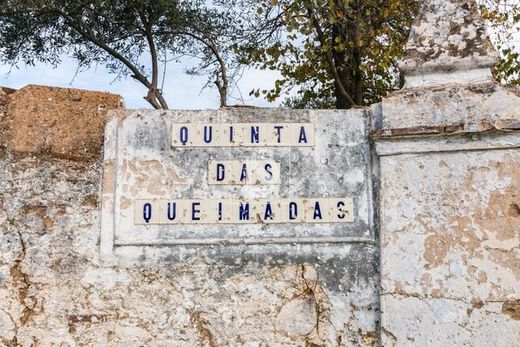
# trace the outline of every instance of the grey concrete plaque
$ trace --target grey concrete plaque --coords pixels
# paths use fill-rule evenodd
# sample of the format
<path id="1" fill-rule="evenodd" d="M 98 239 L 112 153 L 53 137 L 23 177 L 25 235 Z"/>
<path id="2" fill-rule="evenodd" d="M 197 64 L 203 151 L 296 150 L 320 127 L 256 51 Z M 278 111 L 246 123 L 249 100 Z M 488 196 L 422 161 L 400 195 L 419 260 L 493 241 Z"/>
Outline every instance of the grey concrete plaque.
<path id="1" fill-rule="evenodd" d="M 107 125 L 105 145 L 101 250 L 106 259 L 118 254 L 130 259 L 141 257 L 152 258 L 175 254 L 174 258 L 180 258 L 179 253 L 186 252 L 191 256 L 212 247 L 247 247 L 262 256 L 275 249 L 282 254 L 290 254 L 297 245 L 323 245 L 373 242 L 371 199 L 371 157 L 368 143 L 366 110 L 324 111 L 240 109 L 214 111 L 132 111 L 116 117 Z M 180 127 L 186 125 L 203 136 L 204 126 L 213 125 L 218 129 L 232 125 L 244 126 L 241 137 L 250 136 L 250 126 L 263 130 L 281 123 L 284 129 L 292 129 L 284 145 L 275 145 L 281 138 L 271 132 L 262 142 L 262 132 L 258 145 L 209 145 L 197 140 L 190 142 L 179 136 Z M 236 172 L 243 163 L 255 163 L 257 172 L 262 169 L 262 163 L 278 164 L 275 185 L 260 181 L 256 184 L 242 184 L 231 181 L 226 184 L 215 184 L 215 163 L 228 163 Z M 251 215 L 255 218 L 253 211 L 265 213 L 266 202 L 272 201 L 284 214 L 271 223 L 260 220 L 244 222 L 232 211 L 226 224 L 217 222 L 217 212 L 210 206 L 240 209 L 240 202 L 251 201 Z M 179 223 L 167 221 L 168 203 L 178 201 L 184 219 Z M 293 220 L 288 217 L 294 205 L 288 205 L 293 200 L 301 205 L 302 213 Z M 309 143 L 298 143 L 301 125 L 305 126 Z M 324 219 L 316 218 L 315 203 L 321 204 Z M 214 140 L 219 144 L 228 136 L 223 130 Z M 205 206 L 204 221 L 199 223 L 201 205 Z M 263 245 L 277 245 L 267 249 L 257 248 Z M 250 141 L 243 137 L 242 142 Z"/>

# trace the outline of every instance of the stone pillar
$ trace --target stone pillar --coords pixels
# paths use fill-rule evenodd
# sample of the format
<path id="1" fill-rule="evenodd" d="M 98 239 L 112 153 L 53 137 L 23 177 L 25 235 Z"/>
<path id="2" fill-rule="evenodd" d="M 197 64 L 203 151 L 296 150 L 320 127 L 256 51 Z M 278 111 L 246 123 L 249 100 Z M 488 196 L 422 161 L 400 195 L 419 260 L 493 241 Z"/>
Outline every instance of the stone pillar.
<path id="1" fill-rule="evenodd" d="M 514 346 L 520 341 L 520 150 L 520 89 L 500 85 L 493 79 L 490 69 L 498 58 L 487 36 L 475 3 L 468 0 L 428 0 L 423 3 L 421 11 L 412 28 L 405 58 L 400 66 L 406 80 L 404 89 L 383 100 L 380 126 L 373 134 L 381 172 L 380 207 L 381 245 L 381 334 L 383 346 L 489 346 Z"/>

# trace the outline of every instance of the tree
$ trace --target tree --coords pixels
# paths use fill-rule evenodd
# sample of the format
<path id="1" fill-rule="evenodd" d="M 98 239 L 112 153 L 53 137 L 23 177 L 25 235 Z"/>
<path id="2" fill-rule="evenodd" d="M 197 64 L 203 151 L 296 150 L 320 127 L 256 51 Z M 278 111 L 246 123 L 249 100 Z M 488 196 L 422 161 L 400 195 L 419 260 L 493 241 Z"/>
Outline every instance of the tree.
<path id="1" fill-rule="evenodd" d="M 516 37 L 516 44 L 514 35 L 520 35 L 520 2 L 509 0 L 479 0 L 478 2 L 482 16 L 487 20 L 492 31 L 491 39 L 502 57 L 494 70 L 495 78 L 500 81 L 511 84 L 520 85 L 520 47 L 518 39 Z"/>
<path id="2" fill-rule="evenodd" d="M 63 0 L 0 0 L 0 61 L 11 64 L 42 62 L 58 65 L 63 54 L 69 54 L 76 58 L 80 69 L 87 68 L 94 64 L 102 64 L 119 77 L 130 75 L 147 89 L 145 99 L 155 108 L 168 108 L 161 85 L 160 67 L 164 65 L 162 80 L 164 84 L 166 63 L 184 56 L 196 57 L 200 64 L 186 72 L 209 77 L 204 87 L 215 86 L 219 93 L 221 107 L 226 106 L 233 83 L 245 66 L 253 64 L 263 69 L 278 70 L 282 75 L 271 90 L 252 90 L 255 96 L 265 95 L 271 101 L 286 93 L 290 95 L 284 102 L 286 106 L 300 108 L 348 108 L 377 102 L 386 94 L 399 88 L 401 81 L 396 63 L 403 55 L 411 21 L 415 16 L 419 0 L 211 0 Z M 496 78 L 520 85 L 520 67 L 518 51 L 512 43 L 512 31 L 519 26 L 520 6 L 515 0 L 478 0 L 483 14 L 497 34 L 495 40 L 503 58 L 495 70 Z"/>
<path id="3" fill-rule="evenodd" d="M 177 30 L 176 35 L 183 40 L 183 54 L 193 56 L 200 60 L 200 65 L 187 70 L 188 74 L 208 77 L 207 83 L 203 87 L 215 85 L 219 93 L 220 101 L 220 107 L 226 107 L 231 88 L 231 83 L 241 75 L 244 65 L 235 52 L 237 44 L 245 39 L 247 31 L 241 18 L 242 14 L 228 7 L 223 6 L 216 0 L 210 8 L 199 5 L 192 5 L 192 10 L 185 12 L 182 21 L 182 29 Z"/>
<path id="4" fill-rule="evenodd" d="M 230 38 L 228 25 L 229 15 L 207 7 L 202 0 L 185 1 L 181 0 L 0 0 L 0 58 L 2 62 L 15 65 L 19 63 L 33 64 L 37 61 L 48 63 L 57 66 L 63 54 L 71 54 L 78 62 L 80 68 L 87 68 L 96 63 L 105 65 L 111 73 L 116 73 L 119 77 L 129 75 L 147 88 L 147 94 L 144 98 L 156 109 L 167 109 L 168 106 L 160 86 L 160 65 L 185 54 L 195 55 L 201 59 L 201 67 L 193 72 L 205 71 L 215 76 L 214 82 L 218 86 L 222 106 L 226 105 L 229 87 L 229 76 L 223 51 L 230 45 L 225 45 Z M 238 30 L 233 30 L 233 37 L 239 34 Z"/>
<path id="5" fill-rule="evenodd" d="M 257 23 L 263 23 L 266 36 L 243 47 L 247 59 L 262 69 L 280 70 L 281 77 L 271 90 L 253 90 L 252 94 L 258 96 L 263 95 L 271 101 L 290 91 L 297 91 L 284 101 L 285 106 L 300 108 L 348 108 L 377 102 L 389 92 L 399 89 L 402 82 L 396 64 L 403 55 L 411 23 L 418 9 L 419 1 L 413 0 L 258 0 Z M 480 0 L 481 10 L 491 27 L 497 34 L 496 41 L 502 54 L 502 59 L 495 71 L 496 78 L 519 84 L 520 65 L 517 52 L 511 44 L 514 25 L 518 25 L 520 16 L 518 0 Z"/>
<path id="6" fill-rule="evenodd" d="M 273 38 L 244 47 L 250 61 L 256 63 L 260 68 L 280 70 L 282 77 L 271 90 L 254 90 L 255 95 L 263 94 L 272 101 L 286 91 L 299 87 L 296 97 L 291 98 L 286 102 L 288 106 L 334 108 L 348 108 L 375 102 L 384 94 L 397 88 L 399 81 L 396 65 L 397 60 L 402 56 L 410 25 L 418 5 L 416 0 L 330 0 L 326 1 L 312 0 L 273 0 L 260 2 L 259 13 L 273 25 L 268 30 L 279 32 Z"/>

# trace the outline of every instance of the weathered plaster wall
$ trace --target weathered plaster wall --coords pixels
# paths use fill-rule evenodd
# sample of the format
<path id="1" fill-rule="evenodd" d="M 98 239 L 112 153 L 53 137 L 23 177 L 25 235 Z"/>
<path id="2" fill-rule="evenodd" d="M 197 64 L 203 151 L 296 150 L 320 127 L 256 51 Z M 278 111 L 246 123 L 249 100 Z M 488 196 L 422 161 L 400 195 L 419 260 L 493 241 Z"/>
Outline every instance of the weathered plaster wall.
<path id="1" fill-rule="evenodd" d="M 14 152 L 8 141 L 0 154 L 0 344 L 8 346 L 100 346 L 143 345 L 166 346 L 253 346 L 298 345 L 336 346 L 351 345 L 373 346 L 378 344 L 378 280 L 375 245 L 347 245 L 337 248 L 340 253 L 353 255 L 346 261 L 338 262 L 336 257 L 315 257 L 300 261 L 297 255 L 291 259 L 275 258 L 269 260 L 251 258 L 237 266 L 211 261 L 211 257 L 202 258 L 191 264 L 162 261 L 126 266 L 119 264 L 108 265 L 100 259 L 101 205 L 100 197 L 102 161 L 93 159 L 101 153 L 101 147 L 89 147 L 92 152 L 83 159 L 62 154 Z M 89 126 L 82 124 L 83 116 L 77 116 L 74 120 L 79 128 Z M 55 138 L 49 137 L 48 142 L 52 148 Z M 54 127 L 50 124 L 47 132 L 52 133 Z"/>
<path id="2" fill-rule="evenodd" d="M 414 24 L 402 69 L 405 74 L 405 88 L 387 98 L 370 113 L 366 110 L 347 111 L 323 137 L 350 159 L 366 152 L 363 182 L 371 182 L 373 190 L 341 184 L 351 195 L 367 194 L 364 228 L 351 230 L 362 241 L 306 244 L 231 245 L 224 242 L 207 243 L 203 251 L 193 244 L 176 245 L 118 244 L 116 238 L 99 242 L 105 220 L 100 197 L 114 200 L 114 186 L 123 179 L 110 181 L 101 189 L 101 175 L 116 177 L 117 159 L 111 148 L 118 148 L 134 161 L 145 160 L 152 151 L 160 161 L 179 160 L 177 152 L 170 154 L 163 136 L 155 136 L 153 127 L 162 121 L 147 122 L 138 111 L 127 115 L 131 126 L 123 126 L 127 111 L 108 125 L 105 162 L 100 161 L 102 130 L 107 106 L 120 107 L 119 97 L 83 92 L 30 87 L 27 96 L 38 94 L 36 106 L 12 90 L 0 88 L 0 343 L 7 346 L 55 345 L 262 346 L 290 345 L 305 346 L 442 346 L 515 346 L 520 340 L 520 132 L 520 106 L 518 89 L 496 85 L 488 69 L 496 59 L 472 0 L 425 0 L 419 18 Z M 328 184 L 317 184 L 316 189 L 335 186 L 349 168 L 335 156 L 338 169 Z M 175 113 L 170 117 L 223 117 L 225 112 Z M 306 165 L 325 166 L 316 152 L 297 159 Z M 361 116 L 371 118 L 373 160 L 369 159 L 367 123 L 360 122 Z M 338 122 L 355 119 L 362 132 L 337 126 Z M 307 112 L 291 111 L 281 118 L 309 120 Z M 278 111 L 257 111 L 254 118 L 274 117 Z M 350 232 L 349 228 L 315 228 L 324 231 Z M 376 224 L 371 220 L 373 208 L 380 211 Z M 376 245 L 378 224 L 381 238 L 380 250 Z M 57 99 L 67 105 L 62 113 Z M 119 137 L 118 127 L 129 132 Z M 240 110 L 239 118 L 252 117 Z M 259 228 L 254 236 L 265 236 Z M 249 151 L 259 157 L 265 153 Z"/>
<path id="3" fill-rule="evenodd" d="M 333 262 L 325 262 L 319 266 L 298 264 L 283 266 L 261 266 L 253 263 L 243 266 L 222 266 L 158 264 L 147 267 L 104 267 L 99 260 L 100 213 L 98 194 L 101 172 L 99 163 L 90 164 L 50 158 L 28 158 L 17 160 L 3 152 L 0 171 L 2 205 L 0 211 L 0 298 L 0 333 L 2 344 L 10 346 L 51 345 L 156 345 L 160 346 L 233 345 L 303 345 L 313 343 L 317 345 L 375 345 L 377 341 L 376 327 L 377 311 L 376 272 L 359 273 L 365 267 L 364 260 L 354 261 L 350 269 L 335 268 Z M 320 278 L 319 273 L 337 271 L 338 284 L 327 284 Z"/>
<path id="4" fill-rule="evenodd" d="M 381 202 L 382 320 L 383 344 L 388 345 L 407 346 L 430 345 L 513 346 L 520 340 L 520 151 L 515 149 L 408 154 L 386 156 L 381 159 Z"/>
<path id="5" fill-rule="evenodd" d="M 380 156 L 381 314 L 381 343 L 386 346 L 514 346 L 520 341 L 520 134 L 520 90 L 516 87 L 501 86 L 492 79 L 490 69 L 497 56 L 489 42 L 475 2 L 470 0 L 430 0 L 423 2 L 421 13 L 413 25 L 406 56 L 401 66 L 406 83 L 403 89 L 382 100 L 378 129 L 373 132 L 376 153 Z"/>
<path id="6" fill-rule="evenodd" d="M 0 291 L 1 302 L 0 319 L 0 336 L 4 345 L 126 345 L 188 346 L 205 345 L 303 345 L 311 342 L 321 345 L 349 344 L 351 340 L 364 345 L 373 345 L 377 339 L 374 318 L 377 310 L 373 283 L 343 279 L 343 293 L 331 295 L 327 286 L 319 277 L 320 270 L 312 266 L 294 265 L 275 267 L 250 265 L 245 267 L 159 264 L 155 266 L 123 268 L 102 266 L 99 260 L 100 215 L 98 193 L 101 169 L 99 162 L 91 164 L 50 158 L 28 158 L 17 160 L 3 152 L 0 173 L 2 204 L 0 219 L 1 240 Z M 372 275 L 364 278 L 373 282 Z"/>
<path id="7" fill-rule="evenodd" d="M 373 222 L 371 164 L 366 110 L 289 110 L 267 109 L 227 109 L 207 111 L 118 111 L 107 128 L 106 137 L 103 200 L 102 254 L 107 260 L 121 264 L 179 260 L 183 262 L 200 261 L 239 264 L 255 259 L 259 261 L 283 263 L 308 259 L 313 262 L 316 257 L 333 258 L 339 267 L 349 267 L 350 259 L 365 258 L 367 264 L 373 263 L 373 251 L 366 250 L 376 248 Z M 353 197 L 354 208 L 352 223 L 323 223 L 319 225 L 300 223 L 271 224 L 267 223 L 239 224 L 191 224 L 135 225 L 135 202 L 141 199 L 151 201 L 155 199 L 250 199 L 344 197 Z M 270 147 L 266 146 L 246 147 L 171 147 L 172 124 L 185 122 L 196 124 L 235 123 L 313 123 L 315 131 L 315 145 L 303 147 Z M 280 163 L 280 185 L 213 185 L 209 183 L 208 162 L 212 160 L 271 160 Z M 232 243 L 235 247 L 223 247 Z"/>
<path id="8" fill-rule="evenodd" d="M 469 85 L 461 85 L 457 84 L 440 87 L 417 88 L 405 89 L 395 93 L 384 99 L 382 105 L 384 109 L 383 128 L 388 129 L 400 129 L 424 127 L 436 127 L 457 126 L 458 130 L 478 132 L 492 128 L 505 128 L 516 129 L 520 128 L 520 106 L 518 102 L 520 95 L 520 90 L 512 86 L 508 87 L 500 85 L 494 81 Z"/>

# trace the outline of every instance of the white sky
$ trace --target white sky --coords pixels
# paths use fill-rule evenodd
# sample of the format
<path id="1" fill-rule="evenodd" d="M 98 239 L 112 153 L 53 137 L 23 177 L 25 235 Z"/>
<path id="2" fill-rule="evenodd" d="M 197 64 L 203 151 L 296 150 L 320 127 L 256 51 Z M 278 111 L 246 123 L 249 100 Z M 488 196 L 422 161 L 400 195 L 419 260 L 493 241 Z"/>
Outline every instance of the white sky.
<path id="1" fill-rule="evenodd" d="M 62 64 L 55 69 L 48 65 L 40 64 L 33 66 L 20 65 L 18 68 L 0 64 L 0 85 L 17 89 L 29 84 L 34 84 L 112 92 L 123 96 L 126 108 L 148 108 L 152 107 L 142 98 L 146 93 L 146 88 L 129 77 L 114 81 L 115 75 L 108 73 L 103 66 L 93 67 L 87 71 L 81 72 L 73 79 L 76 71 L 77 65 L 73 59 L 64 56 Z M 206 77 L 199 77 L 189 76 L 184 73 L 184 67 L 190 64 L 190 61 L 186 60 L 179 63 L 168 63 L 166 79 L 164 86 L 165 97 L 171 109 L 210 109 L 218 108 L 219 104 L 218 93 L 216 89 L 208 89 L 200 90 L 206 81 Z M 276 107 L 280 102 L 270 103 L 262 98 L 249 97 L 249 92 L 255 88 L 271 89 L 279 75 L 277 72 L 250 69 L 246 71 L 238 83 L 244 100 L 243 104 L 266 107 Z M 229 98 L 228 103 L 231 105 L 243 103 L 239 100 Z M 232 92 L 232 97 L 241 97 L 236 90 Z"/>

